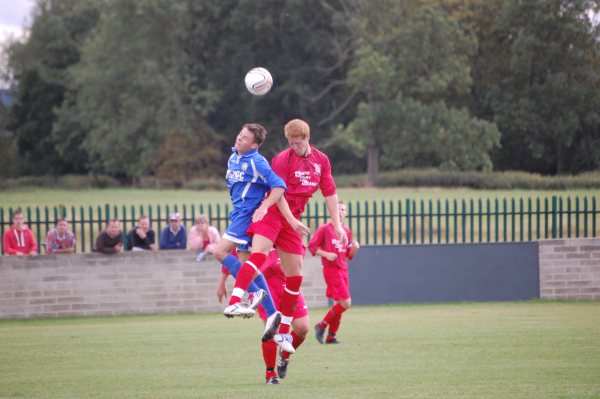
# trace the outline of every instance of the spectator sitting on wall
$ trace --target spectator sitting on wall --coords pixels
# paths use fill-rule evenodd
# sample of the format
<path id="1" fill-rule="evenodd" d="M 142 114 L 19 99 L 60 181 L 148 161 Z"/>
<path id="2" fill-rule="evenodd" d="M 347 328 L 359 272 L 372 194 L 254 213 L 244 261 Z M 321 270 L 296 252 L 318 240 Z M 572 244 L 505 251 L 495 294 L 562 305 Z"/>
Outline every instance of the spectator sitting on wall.
<path id="1" fill-rule="evenodd" d="M 156 250 L 157 246 L 155 242 L 155 234 L 154 230 L 150 228 L 150 221 L 148 217 L 144 215 L 140 215 L 138 218 L 138 224 L 128 232 L 126 250 L 141 251 Z"/>
<path id="2" fill-rule="evenodd" d="M 75 252 L 76 243 L 74 234 L 68 229 L 68 223 L 65 217 L 61 217 L 56 220 L 55 228 L 54 228 L 49 231 L 46 237 L 46 253 L 51 254 L 56 254 L 71 253 Z"/>
<path id="3" fill-rule="evenodd" d="M 181 219 L 179 213 L 172 213 L 169 219 L 169 225 L 163 229 L 160 239 L 160 249 L 172 250 L 173 249 L 186 249 L 187 243 L 187 234 L 185 228 L 181 223 Z"/>
<path id="4" fill-rule="evenodd" d="M 120 229 L 120 221 L 117 219 L 111 219 L 108 223 L 106 229 L 99 234 L 95 241 L 95 244 L 93 250 L 94 252 L 98 252 L 106 254 L 112 254 L 121 252 L 123 247 L 122 242 L 123 235 Z"/>
<path id="5" fill-rule="evenodd" d="M 220 240 L 220 234 L 217 229 L 209 224 L 209 218 L 205 215 L 199 215 L 196 219 L 195 223 L 190 230 L 189 237 L 190 249 L 198 252 L 195 260 L 200 261 L 206 255 L 213 255 L 217 244 Z"/>
<path id="6" fill-rule="evenodd" d="M 13 224 L 4 234 L 3 239 L 3 244 L 4 250 L 7 255 L 20 256 L 18 257 L 29 256 L 36 256 L 38 249 L 37 243 L 32 231 L 25 225 L 23 213 L 21 209 L 17 209 L 14 213 L 12 218 Z"/>

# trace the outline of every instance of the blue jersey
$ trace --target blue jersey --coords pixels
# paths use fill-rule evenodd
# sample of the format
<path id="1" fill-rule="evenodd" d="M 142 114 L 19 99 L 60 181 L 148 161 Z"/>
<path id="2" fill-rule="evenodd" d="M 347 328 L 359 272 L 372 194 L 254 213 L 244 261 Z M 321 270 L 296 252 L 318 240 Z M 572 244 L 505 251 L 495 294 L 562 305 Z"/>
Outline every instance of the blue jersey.
<path id="1" fill-rule="evenodd" d="M 270 165 L 262 155 L 258 153 L 258 149 L 252 150 L 240 156 L 235 148 L 232 148 L 232 154 L 229 159 L 226 177 L 227 184 L 230 190 L 230 195 L 234 208 L 241 209 L 253 210 L 259 207 L 268 192 L 277 187 L 281 187 L 287 189 L 285 182 L 272 170 Z"/>

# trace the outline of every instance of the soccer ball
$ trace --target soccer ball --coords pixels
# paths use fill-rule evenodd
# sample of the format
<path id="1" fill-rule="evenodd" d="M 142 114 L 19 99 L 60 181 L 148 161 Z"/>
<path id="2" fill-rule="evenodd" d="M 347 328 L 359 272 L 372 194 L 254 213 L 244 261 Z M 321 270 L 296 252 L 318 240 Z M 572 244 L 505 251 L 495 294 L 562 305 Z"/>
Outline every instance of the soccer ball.
<path id="1" fill-rule="evenodd" d="M 273 83 L 273 79 L 270 73 L 267 69 L 261 67 L 257 67 L 252 69 L 246 74 L 245 79 L 245 84 L 248 91 L 252 94 L 257 96 L 261 96 L 267 94 L 272 87 Z"/>

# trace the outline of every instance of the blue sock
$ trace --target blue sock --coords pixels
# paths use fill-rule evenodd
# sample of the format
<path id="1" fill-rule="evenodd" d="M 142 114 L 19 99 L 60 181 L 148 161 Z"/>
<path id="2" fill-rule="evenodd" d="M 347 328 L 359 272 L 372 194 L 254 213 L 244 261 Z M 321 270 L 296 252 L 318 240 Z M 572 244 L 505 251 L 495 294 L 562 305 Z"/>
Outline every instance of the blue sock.
<path id="1" fill-rule="evenodd" d="M 253 279 L 253 284 L 266 291 L 269 294 L 262 300 L 261 304 L 267 315 L 269 316 L 276 312 L 276 309 L 273 301 L 265 278 L 263 274 L 261 273 Z"/>
<path id="2" fill-rule="evenodd" d="M 222 263 L 233 277 L 236 278 L 239 271 L 242 265 L 238 258 L 230 254 L 222 261 Z M 253 282 L 251 282 L 247 290 L 249 292 L 257 292 L 260 288 Z"/>

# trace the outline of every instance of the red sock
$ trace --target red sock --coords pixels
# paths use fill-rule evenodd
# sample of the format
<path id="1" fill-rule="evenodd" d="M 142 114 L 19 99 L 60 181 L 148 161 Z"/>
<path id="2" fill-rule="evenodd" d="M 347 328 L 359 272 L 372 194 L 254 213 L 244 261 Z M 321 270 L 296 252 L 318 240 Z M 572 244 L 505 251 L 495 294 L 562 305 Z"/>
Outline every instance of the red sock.
<path id="1" fill-rule="evenodd" d="M 343 313 L 346 309 L 338 302 L 332 306 L 328 312 L 325 316 L 320 324 L 320 327 L 324 329 L 325 326 L 330 325 L 332 324 L 335 319 Z"/>
<path id="2" fill-rule="evenodd" d="M 332 321 L 329 325 L 329 327 L 328 331 L 329 335 L 333 337 L 337 332 L 341 323 L 342 314 L 339 315 L 334 319 Z"/>
<path id="3" fill-rule="evenodd" d="M 267 369 L 273 370 L 276 365 L 278 345 L 274 341 L 270 340 L 262 343 L 262 352 L 265 365 Z"/>
<path id="4" fill-rule="evenodd" d="M 254 278 L 256 271 L 259 270 L 266 259 L 266 255 L 262 253 L 253 253 L 242 266 L 235 281 L 234 290 L 230 298 L 229 305 L 241 302 L 241 297 L 244 291 L 246 291 L 251 282 Z M 238 291 L 241 290 L 241 295 L 236 295 L 236 291 Z"/>
<path id="5" fill-rule="evenodd" d="M 295 331 L 291 331 L 291 335 L 293 339 L 292 344 L 293 348 L 297 350 L 299 346 L 303 343 L 306 337 L 305 335 L 303 336 L 299 336 Z M 281 354 L 284 359 L 288 359 L 290 357 L 291 353 L 286 351 L 282 351 Z"/>
<path id="6" fill-rule="evenodd" d="M 275 369 L 267 369 L 266 372 L 265 376 L 265 380 L 269 380 L 273 377 L 277 377 L 277 373 L 273 370 Z"/>
<path id="7" fill-rule="evenodd" d="M 288 334 L 290 330 L 290 325 L 294 315 L 296 308 L 300 289 L 303 277 L 301 276 L 288 276 L 286 279 L 286 286 L 282 295 L 280 308 L 283 318 L 279 329 L 279 333 L 284 334 Z"/>

